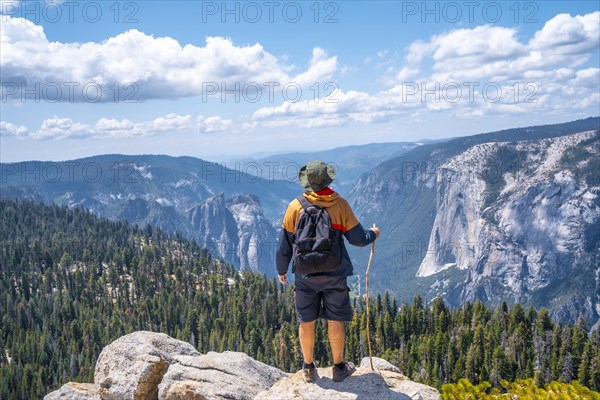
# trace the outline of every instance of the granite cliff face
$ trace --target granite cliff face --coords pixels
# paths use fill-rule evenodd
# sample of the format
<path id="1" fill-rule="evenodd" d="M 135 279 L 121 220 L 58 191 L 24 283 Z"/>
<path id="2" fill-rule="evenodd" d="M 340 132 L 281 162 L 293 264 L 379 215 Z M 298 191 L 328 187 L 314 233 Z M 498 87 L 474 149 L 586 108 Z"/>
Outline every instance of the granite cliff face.
<path id="1" fill-rule="evenodd" d="M 241 268 L 264 272 L 273 273 L 273 260 L 277 238 L 275 230 L 265 217 L 258 198 L 252 195 L 236 195 L 226 200 L 223 193 L 211 197 L 188 211 L 188 218 L 192 230 L 206 247 L 214 253 L 222 255 L 224 259 Z"/>
<path id="2" fill-rule="evenodd" d="M 353 376 L 340 383 L 333 383 L 330 369 L 319 368 L 319 378 L 315 383 L 307 384 L 301 379 L 301 373 L 287 374 L 278 369 L 257 361 L 243 353 L 231 352 L 200 354 L 190 344 L 171 338 L 165 334 L 149 332 L 135 332 L 118 339 L 103 349 L 97 361 L 93 384 L 69 383 L 45 396 L 44 400 L 153 400 L 200 400 L 253 399 L 272 400 L 329 398 L 344 399 L 414 399 L 431 400 L 439 398 L 439 392 L 431 387 L 413 382 L 401 374 L 398 369 L 382 359 L 373 358 L 376 371 L 371 371 L 364 362 Z"/>
<path id="3" fill-rule="evenodd" d="M 370 281 L 375 291 L 391 290 L 400 299 L 410 302 L 415 293 L 431 299 L 440 294 L 451 306 L 460 306 L 467 300 L 481 299 L 492 306 L 504 301 L 549 308 L 556 319 L 574 322 L 581 313 L 593 324 L 599 321 L 598 296 L 600 289 L 599 254 L 600 222 L 598 218 L 600 171 L 598 131 L 600 119 L 596 117 L 563 124 L 520 128 L 454 139 L 443 143 L 425 144 L 382 163 L 356 181 L 348 199 L 359 219 L 366 226 L 376 222 L 383 234 L 377 241 Z M 368 252 L 349 247 L 357 273 L 363 273 L 368 260 Z M 355 281 L 354 288 L 361 290 Z"/>
<path id="4" fill-rule="evenodd" d="M 600 232 L 600 183 L 597 179 L 600 155 L 598 131 L 589 131 L 576 134 L 532 141 L 483 143 L 472 147 L 443 164 L 437 175 L 436 213 L 426 254 L 417 271 L 419 277 L 437 275 L 447 269 L 463 270 L 465 278 L 463 282 L 453 283 L 443 277 L 436 283 L 436 290 L 444 294 L 454 304 L 481 299 L 489 302 L 510 301 L 551 307 L 555 316 L 574 319 L 579 312 L 595 322 L 600 314 L 600 292 L 598 248 Z"/>

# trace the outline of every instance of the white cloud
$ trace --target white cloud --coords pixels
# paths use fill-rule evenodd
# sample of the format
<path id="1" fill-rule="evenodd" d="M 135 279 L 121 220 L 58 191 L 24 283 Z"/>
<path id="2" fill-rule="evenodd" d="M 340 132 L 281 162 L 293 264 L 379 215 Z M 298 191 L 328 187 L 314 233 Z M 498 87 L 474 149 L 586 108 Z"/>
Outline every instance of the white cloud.
<path id="1" fill-rule="evenodd" d="M 396 74 L 395 78 L 397 82 L 404 82 L 408 81 L 408 78 L 414 76 L 420 72 L 420 69 L 416 68 L 412 68 L 407 66 L 405 66 Z"/>
<path id="2" fill-rule="evenodd" d="M 146 123 L 137 124 L 127 119 L 122 119 L 121 121 L 114 119 L 102 118 L 96 122 L 93 129 L 93 133 L 92 137 L 104 137 L 123 138 L 135 136 L 151 135 L 154 131 L 140 129 L 145 124 L 145 128 L 148 129 L 148 127 Z"/>
<path id="3" fill-rule="evenodd" d="M 171 37 L 155 37 L 133 29 L 101 42 L 69 43 L 49 42 L 42 27 L 24 19 L 7 16 L 3 18 L 1 34 L 2 56 L 0 65 L 3 71 L 2 84 L 14 84 L 38 82 L 41 86 L 40 96 L 44 96 L 44 85 L 60 85 L 63 90 L 61 101 L 87 101 L 82 89 L 87 84 L 99 85 L 101 94 L 99 101 L 115 101 L 115 82 L 121 89 L 128 83 L 134 83 L 137 90 L 134 98 L 138 100 L 154 98 L 174 98 L 201 95 L 209 83 L 223 84 L 230 90 L 237 82 L 242 86 L 250 82 L 262 85 L 269 82 L 311 84 L 331 76 L 337 69 L 337 58 L 328 56 L 321 48 L 314 48 L 309 67 L 304 71 L 294 72 L 296 68 L 266 51 L 259 43 L 243 46 L 235 45 L 231 39 L 220 37 L 207 37 L 205 46 L 199 47 L 191 44 L 183 45 Z M 69 96 L 69 89 L 66 84 L 74 87 L 71 100 Z M 122 90 L 121 97 L 133 93 Z"/>
<path id="4" fill-rule="evenodd" d="M 172 113 L 149 121 L 133 122 L 127 119 L 118 120 L 116 119 L 102 118 L 93 125 L 77 122 L 70 118 L 60 118 L 56 116 L 43 121 L 39 129 L 31 133 L 26 126 L 18 126 L 5 121 L 0 121 L 0 133 L 4 136 L 28 137 L 40 140 L 78 139 L 89 138 L 97 139 L 106 138 L 126 138 L 136 136 L 148 136 L 162 133 L 188 130 L 192 132 L 221 132 L 227 130 L 233 121 L 216 116 L 207 117 L 199 116 L 194 120 L 191 115 L 178 115 Z"/>
<path id="5" fill-rule="evenodd" d="M 600 77 L 600 68 L 587 68 L 577 71 L 577 72 L 572 82 L 576 87 L 590 89 L 594 90 L 598 88 L 598 81 Z"/>
<path id="6" fill-rule="evenodd" d="M 323 49 L 319 48 L 315 48 L 313 51 L 309 69 L 305 72 L 300 74 L 293 78 L 294 82 L 302 86 L 309 86 L 323 79 L 330 79 L 332 75 L 337 69 L 337 57 L 329 57 Z"/>
<path id="7" fill-rule="evenodd" d="M 208 117 L 199 116 L 196 122 L 196 126 L 199 132 L 208 133 L 221 132 L 227 130 L 231 126 L 232 122 L 231 120 L 225 120 L 218 116 L 214 116 Z"/>
<path id="8" fill-rule="evenodd" d="M 458 62 L 467 64 L 466 67 L 471 67 L 474 63 L 487 62 L 515 57 L 525 53 L 525 47 L 515 38 L 516 32 L 514 29 L 486 25 L 470 29 L 461 29 L 452 31 L 446 34 L 435 37 L 432 41 L 434 49 L 433 58 L 439 64 L 435 64 L 437 69 L 444 67 L 449 68 L 448 61 L 453 65 Z"/>
<path id="9" fill-rule="evenodd" d="M 30 135 L 37 139 L 56 139 L 79 138 L 86 138 L 94 135 L 92 128 L 86 124 L 76 122 L 69 118 L 60 118 L 55 116 L 51 118 L 44 120 L 39 130 Z"/>
<path id="10" fill-rule="evenodd" d="M 27 127 L 20 125 L 16 125 L 4 121 L 0 121 L 0 136 L 11 136 L 24 137 L 29 134 Z"/>
<path id="11" fill-rule="evenodd" d="M 251 130 L 260 127 L 277 128 L 291 126 L 308 128 L 344 125 L 348 123 L 375 123 L 405 116 L 423 119 L 444 112 L 461 119 L 474 116 L 524 114 L 536 112 L 557 113 L 579 112 L 589 109 L 597 114 L 600 70 L 595 66 L 585 65 L 600 45 L 600 11 L 581 16 L 558 15 L 548 21 L 529 39 L 522 39 L 517 28 L 487 25 L 452 30 L 425 40 L 417 40 L 407 47 L 403 65 L 393 69 L 386 59 L 390 51 L 383 50 L 374 55 L 371 64 L 378 68 L 387 63 L 386 89 L 375 93 L 336 89 L 330 97 L 307 100 L 306 93 L 314 93 L 306 87 L 302 101 L 285 103 L 257 109 L 250 120 L 241 121 L 242 130 Z M 136 30 L 130 30 L 100 43 L 71 43 L 49 42 L 42 27 L 25 20 L 10 18 L 2 26 L 2 82 L 38 81 L 47 84 L 53 82 L 99 83 L 103 94 L 102 101 L 113 101 L 115 83 L 135 82 L 136 99 L 194 96 L 202 93 L 207 83 L 223 85 L 230 91 L 236 84 L 277 82 L 282 84 L 294 82 L 305 87 L 320 81 L 320 88 L 340 70 L 337 57 L 328 55 L 322 48 L 314 47 L 310 61 L 303 71 L 289 64 L 285 56 L 277 57 L 258 44 L 241 46 L 224 37 L 208 37 L 204 46 L 184 45 L 169 37 L 154 37 Z M 233 122 L 217 116 L 198 116 L 169 114 L 153 120 L 137 122 L 104 118 L 89 126 L 66 118 L 53 118 L 46 121 L 39 130 L 32 132 L 7 123 L 2 126 L 7 135 L 39 138 L 84 137 L 125 137 L 186 130 L 206 133 L 230 130 Z M 495 100 L 493 94 L 499 87 L 502 98 Z M 453 94 L 457 87 L 461 92 L 458 97 Z M 132 93 L 121 89 L 123 95 Z"/>
<path id="12" fill-rule="evenodd" d="M 519 41 L 517 29 L 488 25 L 467 29 L 457 29 L 433 37 L 428 41 L 418 40 L 408 46 L 404 65 L 391 73 L 389 79 L 382 79 L 391 87 L 374 94 L 339 90 L 334 97 L 337 102 L 332 104 L 321 101 L 303 101 L 258 109 L 253 116 L 253 123 L 245 124 L 242 128 L 299 126 L 303 127 L 338 126 L 353 122 L 381 122 L 409 115 L 413 118 L 433 117 L 436 113 L 445 112 L 456 118 L 468 118 L 489 115 L 525 115 L 529 113 L 577 113 L 587 109 L 594 114 L 598 113 L 600 85 L 600 70 L 597 66 L 579 69 L 599 47 L 600 11 L 581 16 L 558 15 L 550 20 L 527 42 Z"/>
<path id="13" fill-rule="evenodd" d="M 568 14 L 560 14 L 548 21 L 540 31 L 536 32 L 534 38 L 530 41 L 529 45 L 532 50 L 548 50 L 565 54 L 576 54 L 591 51 L 598 48 L 598 42 L 600 35 L 600 11 L 582 16 L 578 15 L 574 17 Z"/>
<path id="14" fill-rule="evenodd" d="M 108 132 L 114 131 L 112 132 L 128 131 L 132 130 L 135 126 L 135 124 L 127 119 L 124 119 L 120 121 L 113 119 L 101 118 L 95 125 L 95 129 Z"/>
<path id="15" fill-rule="evenodd" d="M 254 128 L 258 125 L 270 128 L 292 126 L 308 128 L 345 125 L 349 122 L 359 122 L 363 123 L 382 122 L 407 113 L 419 103 L 415 96 L 406 96 L 403 87 L 398 86 L 387 91 L 383 91 L 375 95 L 369 95 L 368 93 L 355 91 L 344 92 L 338 89 L 326 99 L 300 101 L 295 103 L 287 102 L 275 107 L 265 107 L 258 110 L 253 114 L 254 125 L 246 125 L 247 129 Z"/>
<path id="16" fill-rule="evenodd" d="M 430 54 L 436 49 L 435 37 L 433 41 L 427 42 L 420 40 L 413 42 L 409 47 L 408 52 L 406 56 L 406 61 L 410 64 L 416 64 L 421 63 L 426 56 Z"/>
<path id="17" fill-rule="evenodd" d="M 474 81 L 485 79 L 502 80 L 517 80 L 530 71 L 568 67 L 573 68 L 583 64 L 590 58 L 592 52 L 598 49 L 600 42 L 599 28 L 600 24 L 600 11 L 581 16 L 573 16 L 561 13 L 545 23 L 544 27 L 538 31 L 528 43 L 522 43 L 518 40 L 516 28 L 507 28 L 489 25 L 476 27 L 471 29 L 458 29 L 436 36 L 427 41 L 416 41 L 410 45 L 406 56 L 407 68 L 414 68 L 430 58 L 432 62 L 433 78 L 438 81 L 458 80 L 463 81 L 469 80 Z M 400 70 L 399 77 L 405 77 Z"/>
<path id="18" fill-rule="evenodd" d="M 193 128 L 191 115 L 181 116 L 171 112 L 164 117 L 160 117 L 148 122 L 143 122 L 136 124 L 135 129 L 140 132 L 155 133 L 189 129 Z"/>

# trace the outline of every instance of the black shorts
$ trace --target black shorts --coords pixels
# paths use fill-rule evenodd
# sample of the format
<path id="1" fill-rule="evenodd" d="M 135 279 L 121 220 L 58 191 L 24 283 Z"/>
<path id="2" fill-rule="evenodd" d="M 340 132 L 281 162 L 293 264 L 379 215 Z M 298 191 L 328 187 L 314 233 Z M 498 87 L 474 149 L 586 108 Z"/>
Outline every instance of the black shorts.
<path id="1" fill-rule="evenodd" d="M 295 304 L 299 322 L 310 322 L 319 318 L 330 320 L 347 321 L 351 321 L 353 314 L 349 296 L 349 289 L 347 285 L 347 277 L 341 276 L 317 275 L 295 280 Z"/>

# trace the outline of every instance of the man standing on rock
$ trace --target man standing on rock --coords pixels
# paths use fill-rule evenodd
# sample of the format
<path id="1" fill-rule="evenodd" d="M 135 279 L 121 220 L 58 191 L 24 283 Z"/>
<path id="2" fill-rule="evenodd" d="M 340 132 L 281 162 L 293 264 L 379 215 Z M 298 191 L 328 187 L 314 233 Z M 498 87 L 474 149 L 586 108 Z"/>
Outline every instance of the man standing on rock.
<path id="1" fill-rule="evenodd" d="M 335 170 L 332 166 L 321 161 L 312 161 L 299 170 L 299 181 L 306 190 L 304 194 L 290 202 L 283 220 L 283 227 L 276 259 L 279 282 L 287 284 L 287 273 L 290 260 L 294 259 L 292 270 L 295 275 L 295 304 L 299 322 L 299 337 L 304 359 L 303 366 L 303 377 L 308 382 L 314 382 L 316 366 L 313 361 L 316 318 L 325 318 L 328 322 L 328 336 L 334 363 L 332 379 L 338 383 L 354 373 L 357 367 L 352 363 L 343 361 L 345 338 L 345 330 L 344 321 L 352 321 L 352 311 L 347 283 L 347 277 L 353 274 L 353 267 L 342 237 L 345 236 L 349 243 L 356 246 L 365 246 L 373 242 L 379 235 L 379 229 L 375 228 L 365 230 L 355 216 L 347 201 L 329 187 L 335 177 Z"/>

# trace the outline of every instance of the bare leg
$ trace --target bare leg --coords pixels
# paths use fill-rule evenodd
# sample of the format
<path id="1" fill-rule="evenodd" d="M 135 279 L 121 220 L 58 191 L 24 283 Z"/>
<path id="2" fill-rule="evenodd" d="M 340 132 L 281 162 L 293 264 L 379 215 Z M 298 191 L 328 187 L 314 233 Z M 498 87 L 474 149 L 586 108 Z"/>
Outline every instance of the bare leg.
<path id="1" fill-rule="evenodd" d="M 313 356 L 315 337 L 315 320 L 310 322 L 301 322 L 299 329 L 299 337 L 305 364 L 311 364 L 313 361 Z"/>
<path id="2" fill-rule="evenodd" d="M 339 364 L 343 362 L 344 349 L 345 341 L 345 331 L 344 322 L 340 321 L 328 320 L 328 335 L 332 353 L 334 364 Z"/>

